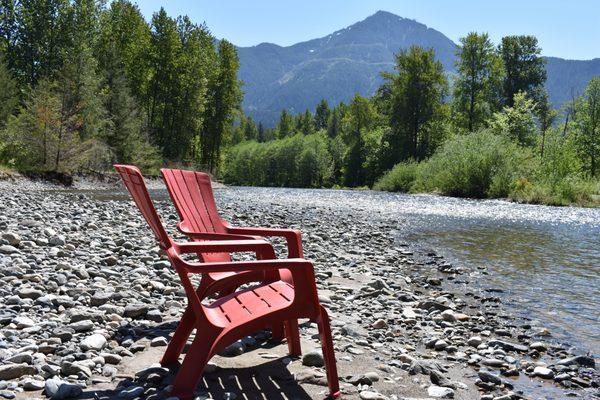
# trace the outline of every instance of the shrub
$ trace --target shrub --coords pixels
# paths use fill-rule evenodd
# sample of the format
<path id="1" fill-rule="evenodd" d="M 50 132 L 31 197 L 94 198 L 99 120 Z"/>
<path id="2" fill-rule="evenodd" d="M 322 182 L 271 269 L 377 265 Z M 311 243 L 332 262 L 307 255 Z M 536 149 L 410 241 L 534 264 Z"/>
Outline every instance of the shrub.
<path id="1" fill-rule="evenodd" d="M 304 187 L 318 187 L 330 184 L 333 171 L 333 160 L 329 152 L 327 139 L 322 132 L 310 135 L 296 135 L 263 143 L 258 143 L 254 141 L 246 141 L 232 147 L 229 151 L 223 177 L 227 183 L 241 185 Z"/>
<path id="2" fill-rule="evenodd" d="M 452 196 L 481 198 L 490 197 L 507 197 L 517 179 L 529 175 L 532 167 L 532 157 L 529 151 L 513 143 L 505 135 L 496 135 L 488 131 L 481 131 L 462 136 L 457 136 L 447 141 L 419 170 L 417 186 L 421 189 L 429 191 L 439 191 L 444 194 Z"/>
<path id="3" fill-rule="evenodd" d="M 419 164 L 410 160 L 409 162 L 400 163 L 394 166 L 391 170 L 386 172 L 375 184 L 373 187 L 374 190 L 379 190 L 399 192 L 409 192 L 413 189 L 417 176 Z"/>

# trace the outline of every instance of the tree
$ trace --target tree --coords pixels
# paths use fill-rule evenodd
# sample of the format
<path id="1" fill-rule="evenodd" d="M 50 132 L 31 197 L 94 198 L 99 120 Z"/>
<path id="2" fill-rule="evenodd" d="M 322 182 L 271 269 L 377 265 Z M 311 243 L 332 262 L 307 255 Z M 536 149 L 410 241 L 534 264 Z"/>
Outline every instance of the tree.
<path id="1" fill-rule="evenodd" d="M 600 75 L 590 80 L 583 96 L 576 101 L 576 112 L 574 113 L 575 133 L 574 138 L 576 147 L 579 154 L 584 163 L 584 167 L 590 176 L 595 177 L 600 173 L 600 164 L 598 160 L 600 156 Z"/>
<path id="2" fill-rule="evenodd" d="M 10 72 L 7 68 L 1 53 L 0 54 L 0 130 L 4 125 L 9 117 L 15 110 L 19 102 L 19 93 L 17 85 Z"/>
<path id="3" fill-rule="evenodd" d="M 327 125 L 327 133 L 330 138 L 334 138 L 339 136 L 341 131 L 341 114 L 340 109 L 336 107 L 331 111 L 329 119 Z"/>
<path id="4" fill-rule="evenodd" d="M 294 134 L 294 123 L 293 118 L 290 113 L 286 110 L 282 110 L 280 116 L 279 121 L 277 125 L 277 138 L 283 138 Z"/>
<path id="5" fill-rule="evenodd" d="M 472 32 L 460 39 L 461 45 L 458 50 L 457 55 L 456 68 L 459 75 L 454 84 L 453 105 L 454 109 L 458 116 L 458 125 L 472 132 L 484 126 L 486 121 L 499 107 L 499 96 L 502 71 L 501 60 L 497 54 L 492 43 L 487 34 L 479 34 Z"/>
<path id="6" fill-rule="evenodd" d="M 22 0 L 17 3 L 14 9 L 16 21 L 16 30 L 14 34 L 14 48 L 9 48 L 8 54 L 17 54 L 16 58 L 10 62 L 11 68 L 17 79 L 23 84 L 35 85 L 40 78 L 53 78 L 61 68 L 67 49 L 71 48 L 73 43 L 72 28 L 72 11 L 68 0 Z"/>
<path id="7" fill-rule="evenodd" d="M 435 135 L 441 131 L 432 128 L 445 117 L 446 110 L 443 101 L 448 89 L 447 80 L 444 73 L 442 64 L 435 60 L 433 49 L 426 50 L 413 45 L 408 51 L 404 50 L 396 55 L 396 74 L 386 73 L 384 77 L 390 87 L 390 122 L 391 130 L 385 139 L 388 149 L 387 155 L 382 160 L 382 169 L 389 169 L 398 162 L 411 158 L 420 160 L 431 154 L 442 139 Z"/>
<path id="8" fill-rule="evenodd" d="M 326 100 L 322 99 L 316 107 L 314 121 L 316 130 L 320 130 L 328 128 L 329 117 L 331 112 L 328 104 Z"/>
<path id="9" fill-rule="evenodd" d="M 502 112 L 495 113 L 490 123 L 490 127 L 494 133 L 507 136 L 513 141 L 523 146 L 531 146 L 535 144 L 536 138 L 536 128 L 534 116 L 535 108 L 535 104 L 532 99 L 528 98 L 524 92 L 520 92 L 515 95 L 512 107 L 505 106 Z"/>
<path id="10" fill-rule="evenodd" d="M 510 107 L 514 105 L 514 100 L 517 93 L 523 92 L 532 97 L 539 93 L 538 89 L 542 87 L 546 80 L 545 60 L 540 56 L 541 50 L 535 37 L 522 35 L 523 36 L 507 36 L 502 38 L 502 42 L 500 46 L 500 51 L 505 71 L 503 83 L 503 100 L 505 105 Z"/>
<path id="11" fill-rule="evenodd" d="M 147 110 L 150 98 L 148 93 L 151 74 L 150 66 L 151 30 L 137 6 L 125 0 L 111 1 L 110 8 L 101 13 L 99 36 L 96 51 L 100 69 L 104 70 L 118 68 L 124 72 L 131 92 L 140 106 Z"/>
<path id="12" fill-rule="evenodd" d="M 370 130 L 375 126 L 379 119 L 374 106 L 368 99 L 356 94 L 349 105 L 348 110 L 342 122 L 343 130 L 342 136 L 346 144 L 348 149 L 344 159 L 343 176 L 344 174 L 344 184 L 349 187 L 360 186 L 367 183 L 367 172 L 364 167 L 368 153 L 365 138 Z"/>
<path id="13" fill-rule="evenodd" d="M 266 132 L 262 122 L 259 122 L 257 132 L 257 141 L 260 142 L 265 142 L 266 140 Z"/>
<path id="14" fill-rule="evenodd" d="M 64 107 L 56 90 L 56 85 L 48 80 L 41 80 L 35 88 L 30 93 L 18 115 L 10 118 L 2 135 L 7 148 L 3 157 L 4 161 L 14 165 L 20 169 L 45 169 L 60 170 L 65 160 L 72 156 L 78 139 L 68 127 L 73 121 L 66 119 L 62 111 Z"/>
<path id="15" fill-rule="evenodd" d="M 252 118 L 253 117 L 249 117 L 245 119 L 244 130 L 244 134 L 245 140 L 257 140 L 258 136 L 258 130 Z"/>
<path id="16" fill-rule="evenodd" d="M 300 132 L 305 135 L 308 135 L 314 133 L 315 129 L 314 119 L 312 113 L 308 109 L 303 113 L 297 115 L 296 120 L 296 131 Z"/>
<path id="17" fill-rule="evenodd" d="M 235 48 L 232 44 L 222 39 L 219 43 L 218 60 L 218 73 L 215 80 L 209 85 L 208 104 L 201 142 L 202 147 L 200 163 L 211 172 L 220 166 L 221 149 L 233 120 L 235 111 L 239 109 L 242 97 L 241 87 L 237 77 L 239 62 Z"/>
<path id="18" fill-rule="evenodd" d="M 543 89 L 541 94 L 535 96 L 539 99 L 536 105 L 535 111 L 539 124 L 539 128 L 542 136 L 541 141 L 541 146 L 540 153 L 543 158 L 544 156 L 545 144 L 546 138 L 546 134 L 548 130 L 552 125 L 556 119 L 558 114 L 556 110 L 552 108 L 547 91 Z"/>

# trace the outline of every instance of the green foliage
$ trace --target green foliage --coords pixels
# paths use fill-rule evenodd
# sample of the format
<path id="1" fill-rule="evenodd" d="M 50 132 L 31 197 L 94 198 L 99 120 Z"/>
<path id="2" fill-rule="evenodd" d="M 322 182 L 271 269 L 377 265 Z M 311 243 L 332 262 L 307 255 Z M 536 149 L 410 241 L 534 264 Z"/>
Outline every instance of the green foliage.
<path id="1" fill-rule="evenodd" d="M 324 130 L 328 128 L 328 124 L 331 111 L 327 102 L 325 99 L 322 99 L 316 107 L 314 121 L 315 119 L 315 130 Z"/>
<path id="2" fill-rule="evenodd" d="M 536 136 L 537 130 L 535 122 L 535 104 L 531 99 L 527 98 L 525 92 L 520 92 L 515 95 L 513 106 L 505 106 L 502 112 L 498 112 L 493 115 L 489 124 L 493 132 L 500 135 L 504 135 L 523 146 L 533 146 L 536 142 Z"/>
<path id="3" fill-rule="evenodd" d="M 228 162 L 225 169 L 224 178 L 226 182 L 241 185 L 304 187 L 318 187 L 331 184 L 330 179 L 332 175 L 333 161 L 328 149 L 326 136 L 319 134 L 305 135 L 299 134 L 275 140 L 263 144 L 253 141 L 247 141 L 232 147 L 228 153 Z"/>
<path id="4" fill-rule="evenodd" d="M 539 90 L 544 84 L 546 80 L 545 60 L 540 56 L 541 50 L 538 45 L 537 37 L 522 35 L 520 36 L 507 36 L 502 38 L 502 42 L 500 46 L 500 52 L 503 62 L 505 73 L 503 83 L 503 99 L 506 106 L 513 106 L 516 94 L 522 92 L 530 96 L 535 97 L 539 94 Z"/>
<path id="5" fill-rule="evenodd" d="M 456 65 L 458 76 L 454 83 L 453 106 L 458 126 L 471 132 L 484 127 L 487 119 L 499 108 L 500 100 L 499 95 L 502 76 L 502 62 L 487 34 L 479 34 L 472 32 L 465 37 L 460 39 L 461 45 L 458 51 Z"/>
<path id="6" fill-rule="evenodd" d="M 379 178 L 373 187 L 374 190 L 390 191 L 395 192 L 409 192 L 413 190 L 413 186 L 417 180 L 419 164 L 413 161 L 406 161 L 398 164 Z"/>
<path id="7" fill-rule="evenodd" d="M 388 85 L 390 105 L 386 108 L 390 111 L 389 122 L 392 129 L 386 140 L 388 144 L 388 153 L 382 161 L 382 169 L 389 169 L 398 162 L 409 158 L 422 159 L 433 153 L 436 143 L 431 137 L 436 133 L 431 130 L 432 122 L 444 118 L 447 108 L 443 103 L 444 97 L 447 93 L 448 87 L 442 64 L 435 59 L 433 50 L 425 50 L 419 47 L 412 47 L 407 51 L 402 51 L 396 55 L 396 74 L 384 74 Z"/>
<path id="8" fill-rule="evenodd" d="M 11 74 L 7 69 L 1 52 L 0 53 L 0 129 L 4 126 L 9 116 L 13 113 L 17 106 L 19 101 L 19 95 L 16 83 Z"/>
<path id="9" fill-rule="evenodd" d="M 294 133 L 294 122 L 293 118 L 291 114 L 285 110 L 282 110 L 276 130 L 277 130 L 277 138 L 284 138 L 288 136 L 292 136 Z"/>
<path id="10" fill-rule="evenodd" d="M 527 165 L 531 156 L 528 151 L 511 142 L 508 137 L 495 134 L 487 130 L 454 137 L 447 141 L 422 167 L 419 178 L 419 185 L 426 190 L 438 191 L 443 194 L 452 196 L 481 198 L 490 197 L 507 197 L 515 181 L 524 174 L 528 174 Z"/>
<path id="11" fill-rule="evenodd" d="M 586 172 L 593 177 L 598 177 L 600 174 L 600 76 L 592 79 L 588 85 L 584 94 L 576 103 L 575 110 L 575 129 L 574 140 L 576 148 L 583 162 Z"/>

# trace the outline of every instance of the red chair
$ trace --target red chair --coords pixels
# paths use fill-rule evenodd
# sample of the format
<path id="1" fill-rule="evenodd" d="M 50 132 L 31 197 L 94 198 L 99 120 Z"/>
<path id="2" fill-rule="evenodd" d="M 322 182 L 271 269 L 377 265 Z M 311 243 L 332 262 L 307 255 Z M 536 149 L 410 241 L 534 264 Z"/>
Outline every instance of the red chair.
<path id="1" fill-rule="evenodd" d="M 191 238 L 210 240 L 220 240 L 224 234 L 247 235 L 266 237 L 278 236 L 286 238 L 289 258 L 303 258 L 301 235 L 300 230 L 288 229 L 258 228 L 252 227 L 233 227 L 227 222 L 220 218 L 215 202 L 209 175 L 201 172 L 173 169 L 161 169 L 161 173 L 174 204 L 180 217 L 181 221 L 177 226 L 180 231 Z"/>
<path id="2" fill-rule="evenodd" d="M 299 318 L 309 318 L 317 323 L 320 336 L 330 394 L 328 398 L 338 398 L 340 393 L 333 345 L 327 312 L 319 303 L 312 263 L 303 259 L 275 259 L 275 253 L 270 243 L 262 240 L 225 240 L 183 243 L 176 243 L 168 236 L 152 203 L 140 171 L 134 166 L 115 165 L 132 197 L 179 276 L 185 291 L 191 316 L 186 323 L 190 323 L 196 330 L 196 335 L 175 378 L 172 395 L 184 400 L 191 399 L 204 368 L 211 357 L 235 341 L 268 326 L 285 324 L 286 334 L 296 340 L 288 340 L 289 354 L 299 355 L 301 351 L 297 328 L 289 321 L 295 321 Z M 189 275 L 202 274 L 203 278 L 209 274 L 242 274 L 249 271 L 276 276 L 280 270 L 287 270 L 291 281 L 279 279 L 225 295 L 207 305 L 202 303 L 204 292 L 192 285 Z M 255 251 L 260 260 L 237 262 L 190 262 L 183 259 L 182 254 L 228 253 L 237 251 Z M 188 337 L 174 335 L 169 346 L 160 363 L 166 365 L 175 363 Z M 249 281 L 255 281 L 248 274 Z"/>
<path id="3" fill-rule="evenodd" d="M 195 241 L 210 240 L 236 240 L 257 238 L 261 239 L 266 236 L 277 236 L 286 238 L 289 258 L 303 258 L 301 235 L 300 231 L 291 229 L 248 228 L 236 227 L 231 227 L 228 222 L 222 219 L 218 212 L 213 194 L 210 176 L 206 173 L 176 169 L 160 169 L 163 178 L 181 221 L 177 225 L 178 230 Z M 237 278 L 234 273 L 222 274 L 209 274 L 206 278 L 209 286 L 219 283 L 222 290 L 234 290 L 243 282 L 247 281 L 245 274 L 249 272 L 245 271 Z M 227 253 L 202 254 L 202 260 L 206 262 L 226 262 L 231 261 L 231 256 Z M 283 339 L 285 330 L 283 326 L 272 326 L 272 338 L 276 341 Z M 263 278 L 267 281 L 278 278 L 277 273 L 272 271 Z M 287 271 L 280 271 L 281 276 L 288 282 L 291 278 Z M 288 340 L 296 340 L 288 335 Z"/>

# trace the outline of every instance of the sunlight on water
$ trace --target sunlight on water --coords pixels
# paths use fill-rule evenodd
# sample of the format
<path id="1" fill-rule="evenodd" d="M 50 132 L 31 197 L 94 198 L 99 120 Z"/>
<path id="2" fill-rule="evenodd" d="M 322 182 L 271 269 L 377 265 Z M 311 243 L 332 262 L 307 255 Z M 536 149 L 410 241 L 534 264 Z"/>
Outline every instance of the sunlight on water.
<path id="1" fill-rule="evenodd" d="M 499 200 L 469 200 L 427 195 L 409 195 L 372 192 L 292 189 L 250 188 L 230 188 L 216 191 L 217 196 L 226 203 L 228 198 L 249 197 L 249 201 L 270 204 L 290 204 L 302 208 L 323 207 L 342 212 L 353 213 L 360 217 L 382 218 L 398 225 L 399 240 L 437 251 L 455 263 L 471 267 L 488 266 L 489 275 L 481 275 L 471 281 L 482 287 L 497 289 L 514 312 L 550 329 L 554 337 L 581 350 L 599 354 L 600 345 L 600 209 L 522 205 Z"/>

